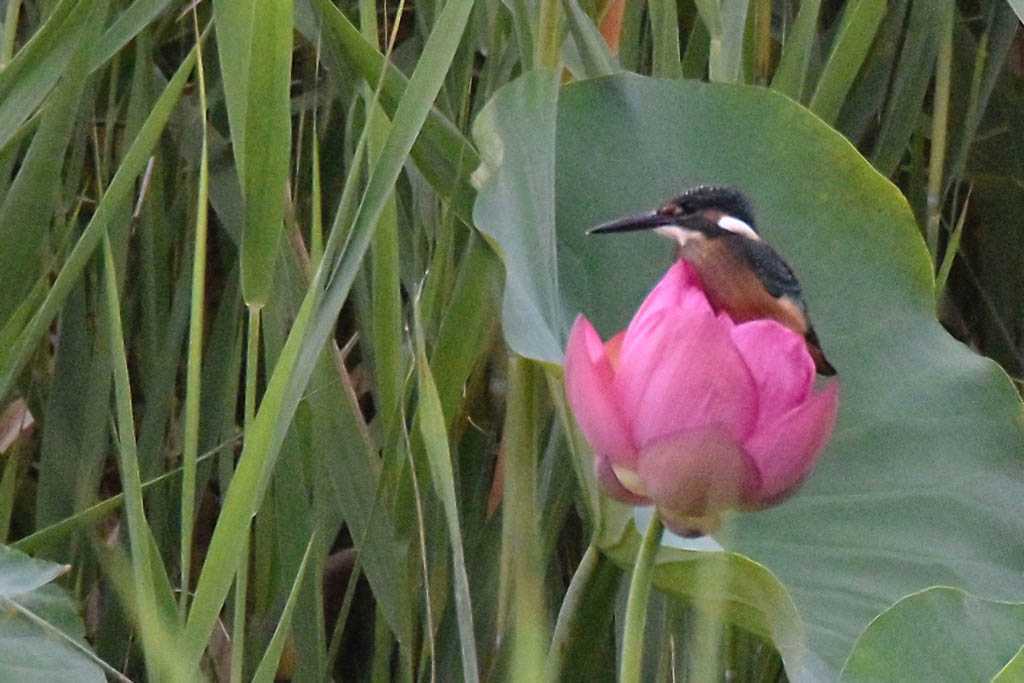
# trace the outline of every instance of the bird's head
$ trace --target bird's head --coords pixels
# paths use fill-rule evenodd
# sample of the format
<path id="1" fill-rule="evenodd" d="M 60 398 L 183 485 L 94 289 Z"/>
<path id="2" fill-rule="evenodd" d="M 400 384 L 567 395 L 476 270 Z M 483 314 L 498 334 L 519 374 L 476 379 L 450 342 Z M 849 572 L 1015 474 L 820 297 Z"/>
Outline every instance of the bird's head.
<path id="1" fill-rule="evenodd" d="M 749 201 L 740 191 L 726 186 L 702 185 L 687 190 L 654 210 L 607 222 L 590 230 L 587 234 L 597 234 L 651 229 L 681 245 L 695 238 L 714 239 L 731 233 L 755 240 L 759 239 L 754 224 L 753 212 Z"/>

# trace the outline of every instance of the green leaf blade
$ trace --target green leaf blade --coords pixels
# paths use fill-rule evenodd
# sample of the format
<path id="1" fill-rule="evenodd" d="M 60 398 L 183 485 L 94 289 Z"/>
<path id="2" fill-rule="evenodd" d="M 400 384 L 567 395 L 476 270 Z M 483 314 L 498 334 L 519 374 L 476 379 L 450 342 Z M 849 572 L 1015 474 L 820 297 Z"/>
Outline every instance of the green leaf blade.
<path id="1" fill-rule="evenodd" d="M 424 343 L 417 314 L 415 347 L 418 384 L 420 395 L 418 421 L 435 489 L 443 505 L 453 559 L 456 610 L 458 623 L 464 680 L 468 683 L 478 681 L 480 677 L 477 655 L 468 577 L 466 570 L 461 527 L 457 505 L 455 483 L 444 416 L 440 399 L 426 355 Z"/>
<path id="2" fill-rule="evenodd" d="M 209 635 L 215 625 L 239 560 L 235 551 L 237 539 L 248 530 L 251 517 L 257 510 L 289 425 L 319 357 L 335 326 L 338 314 L 346 300 L 373 235 L 373 230 L 415 141 L 427 119 L 458 45 L 473 5 L 472 0 L 454 0 L 445 5 L 396 110 L 389 135 L 366 188 L 344 253 L 338 258 L 337 231 L 333 232 L 325 251 L 324 260 L 300 308 L 282 350 L 251 428 L 209 547 L 207 559 L 197 585 L 194 603 L 185 631 L 187 654 L 191 668 L 198 667 Z M 335 258 L 338 264 L 327 282 Z"/>
<path id="3" fill-rule="evenodd" d="M 845 8 L 840 28 L 810 103 L 810 109 L 827 123 L 833 124 L 838 116 L 844 101 L 868 53 L 878 27 L 885 14 L 886 0 L 856 0 Z"/>
<path id="4" fill-rule="evenodd" d="M 292 4 L 275 0 L 259 0 L 255 3 L 233 0 L 221 0 L 215 4 L 218 37 L 221 42 L 221 61 L 236 157 L 245 203 L 245 225 L 242 242 L 242 288 L 247 304 L 258 307 L 265 304 L 273 283 L 275 262 L 281 237 L 291 147 L 290 89 L 293 19 Z"/>
<path id="5" fill-rule="evenodd" d="M 8 394 L 39 340 L 59 312 L 64 302 L 82 274 L 88 262 L 103 236 L 107 223 L 129 200 L 136 178 L 144 172 L 152 149 L 156 144 L 179 98 L 195 63 L 194 49 L 182 62 L 153 107 L 143 126 L 123 157 L 122 161 L 88 224 L 71 252 L 42 304 L 25 327 L 7 356 L 5 365 L 0 370 L 0 398 Z"/>

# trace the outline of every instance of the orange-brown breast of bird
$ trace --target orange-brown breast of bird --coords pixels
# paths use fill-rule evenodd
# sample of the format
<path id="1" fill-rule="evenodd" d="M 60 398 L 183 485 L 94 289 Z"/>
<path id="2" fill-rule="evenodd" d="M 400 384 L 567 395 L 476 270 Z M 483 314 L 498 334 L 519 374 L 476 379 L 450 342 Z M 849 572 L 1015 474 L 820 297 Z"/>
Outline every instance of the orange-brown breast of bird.
<path id="1" fill-rule="evenodd" d="M 748 265 L 741 262 L 719 239 L 699 239 L 687 244 L 680 249 L 680 256 L 694 265 L 700 277 L 710 303 L 718 311 L 726 311 L 736 322 L 766 318 L 773 319 L 802 335 L 808 332 L 807 320 L 799 305 L 787 297 L 777 298 L 771 295 Z"/>

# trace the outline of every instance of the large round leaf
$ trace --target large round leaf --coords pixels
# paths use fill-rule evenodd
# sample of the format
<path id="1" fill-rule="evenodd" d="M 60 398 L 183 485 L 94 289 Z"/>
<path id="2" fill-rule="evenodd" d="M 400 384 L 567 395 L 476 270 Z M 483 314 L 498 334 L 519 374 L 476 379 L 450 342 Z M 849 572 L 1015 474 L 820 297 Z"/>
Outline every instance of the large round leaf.
<path id="1" fill-rule="evenodd" d="M 1001 674 L 1006 676 L 1009 666 L 1016 666 L 1024 638 L 1024 604 L 983 600 L 953 588 L 934 587 L 904 598 L 877 617 L 859 638 L 842 672 L 842 681 L 847 683 L 898 680 L 907 683 L 948 680 L 971 681 L 988 681 Z M 1000 680 L 1021 680 L 1015 677 Z"/>
<path id="2" fill-rule="evenodd" d="M 67 570 L 67 566 L 32 558 L 16 550 L 0 545 L 0 654 L 0 669 L 2 680 L 17 683 L 99 682 L 104 680 L 103 672 L 88 655 L 88 645 L 84 643 L 84 627 L 75 610 L 75 606 L 65 591 L 51 582 Z"/>
<path id="3" fill-rule="evenodd" d="M 1024 476 L 1020 402 L 1003 371 L 951 338 L 935 320 L 928 258 L 910 210 L 897 189 L 875 171 L 845 139 L 799 105 L 765 89 L 615 76 L 572 84 L 559 91 L 556 120 L 534 117 L 534 111 L 550 111 L 554 100 L 540 101 L 537 80 L 526 77 L 497 95 L 476 134 L 482 148 L 494 150 L 490 180 L 481 190 L 473 218 L 497 242 L 516 292 L 504 311 L 520 332 L 507 338 L 516 352 L 550 362 L 560 359 L 550 340 L 562 340 L 575 312 L 584 312 L 606 337 L 620 330 L 671 260 L 671 247 L 654 234 L 586 236 L 584 231 L 600 222 L 653 207 L 687 186 L 725 182 L 743 189 L 753 200 L 761 234 L 789 260 L 801 280 L 823 346 L 839 373 L 841 396 L 839 421 L 831 443 L 802 492 L 777 509 L 737 516 L 719 539 L 728 550 L 743 553 L 772 570 L 789 587 L 804 618 L 813 660 L 824 664 L 823 675 L 836 676 L 856 638 L 873 617 L 902 596 L 941 582 L 990 598 L 1011 599 L 1024 595 Z M 536 265 L 552 261 L 544 250 L 550 225 L 518 222 L 554 203 L 558 278 L 536 277 Z M 555 169 L 554 187 L 543 183 L 550 165 Z"/>

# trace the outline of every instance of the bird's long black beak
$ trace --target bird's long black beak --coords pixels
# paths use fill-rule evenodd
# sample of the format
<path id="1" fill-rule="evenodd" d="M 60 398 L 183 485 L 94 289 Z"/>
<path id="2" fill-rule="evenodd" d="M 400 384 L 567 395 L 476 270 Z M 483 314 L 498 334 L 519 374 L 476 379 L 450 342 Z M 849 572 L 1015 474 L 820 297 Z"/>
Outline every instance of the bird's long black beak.
<path id="1" fill-rule="evenodd" d="M 676 224 L 678 218 L 656 211 L 652 211 L 615 220 L 601 224 L 587 231 L 587 235 L 645 230 Z"/>

